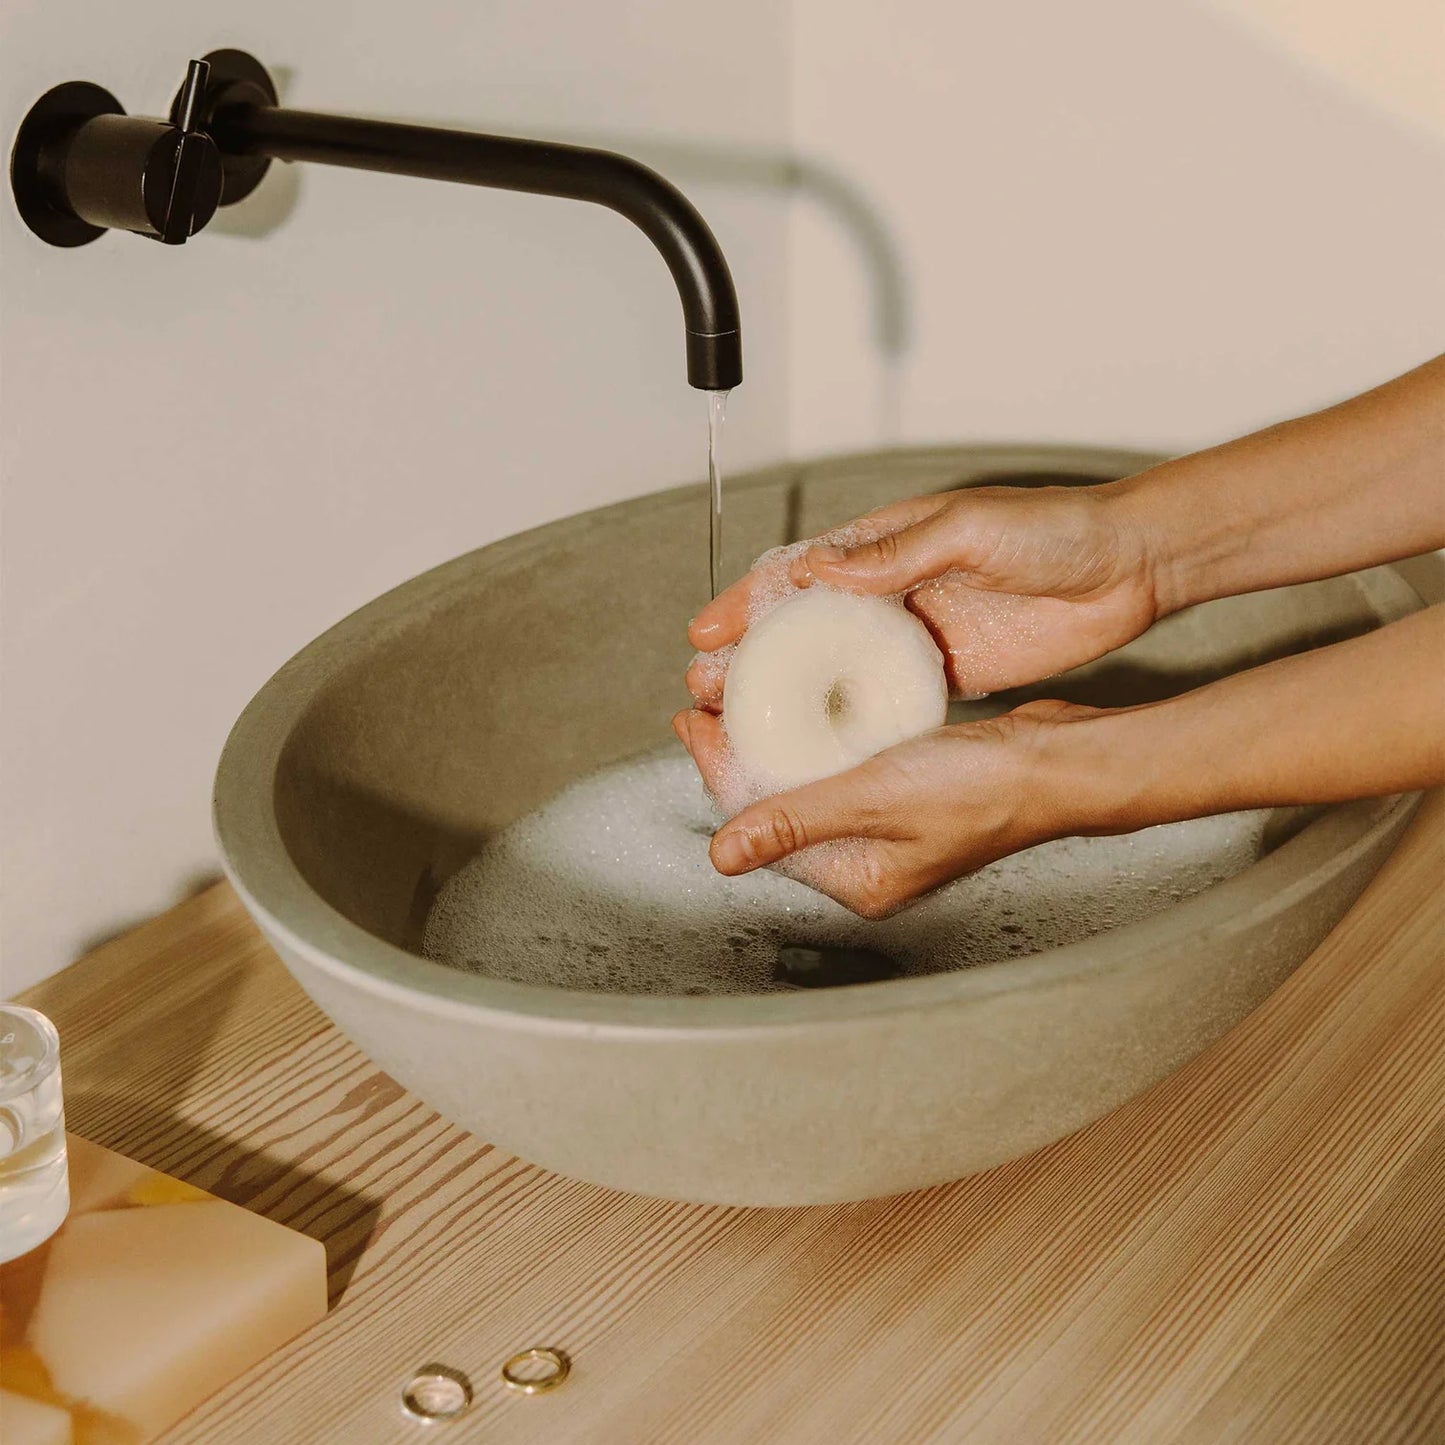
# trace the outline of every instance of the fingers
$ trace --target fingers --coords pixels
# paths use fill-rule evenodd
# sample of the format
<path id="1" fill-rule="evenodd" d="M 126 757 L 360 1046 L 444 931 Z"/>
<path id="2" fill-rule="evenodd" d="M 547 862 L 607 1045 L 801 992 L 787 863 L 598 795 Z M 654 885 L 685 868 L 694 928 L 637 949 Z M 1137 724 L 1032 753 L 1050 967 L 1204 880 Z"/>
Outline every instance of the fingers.
<path id="1" fill-rule="evenodd" d="M 703 652 L 712 652 L 740 638 L 747 625 L 753 577 L 750 573 L 732 584 L 706 605 L 688 626 L 688 638 L 693 647 Z"/>
<path id="2" fill-rule="evenodd" d="M 865 514 L 853 523 L 823 534 L 815 539 L 819 543 L 837 542 L 842 535 L 857 531 L 868 538 L 888 532 L 895 532 L 919 522 L 943 509 L 950 503 L 954 494 L 946 492 L 909 498 L 883 506 Z"/>
<path id="3" fill-rule="evenodd" d="M 711 713 L 695 710 L 686 710 L 673 717 L 673 728 L 693 758 L 708 792 L 716 799 L 722 796 L 729 781 L 729 758 L 725 733 L 721 721 Z"/>
<path id="4" fill-rule="evenodd" d="M 731 647 L 714 652 L 703 653 L 694 659 L 687 670 L 684 680 L 698 707 L 711 712 L 719 712 L 722 707 L 726 674 L 731 657 Z"/>
<path id="5" fill-rule="evenodd" d="M 738 640 L 746 629 L 753 595 L 759 586 L 765 587 L 790 571 L 795 585 L 806 586 L 812 580 L 807 568 L 796 562 L 791 568 L 779 557 L 770 552 L 761 564 L 729 586 L 701 610 L 688 629 L 689 642 L 700 652 L 713 652 Z M 911 525 L 941 510 L 948 500 L 945 496 L 915 498 L 880 509 L 851 524 L 851 529 L 860 529 L 867 533 L 892 532 Z M 828 544 L 836 534 L 826 534 L 818 539 L 819 544 Z"/>
<path id="6" fill-rule="evenodd" d="M 1011 716 L 1032 718 L 1047 722 L 1073 722 L 1101 716 L 1105 710 L 1093 706 L 1075 703 L 1059 699 L 1037 699 L 1012 710 Z"/>
<path id="7" fill-rule="evenodd" d="M 1053 833 L 1015 830 L 999 823 L 998 787 L 986 781 L 998 771 L 979 764 L 998 743 L 1014 746 L 1004 718 L 944 732 L 900 746 L 846 773 L 744 806 L 737 794 L 737 779 L 720 719 L 696 710 L 677 714 L 672 727 L 687 746 L 711 794 L 725 810 L 739 809 L 714 835 L 709 849 L 713 866 L 724 876 L 740 876 L 769 866 L 829 896 L 864 919 L 882 919 L 952 879 Z M 1047 711 L 1075 710 L 1064 703 L 1034 703 L 1024 712 L 1042 719 Z M 968 766 L 960 769 L 956 750 L 969 747 Z M 841 849 L 815 848 L 831 842 L 847 842 Z"/>
<path id="8" fill-rule="evenodd" d="M 712 712 L 718 712 L 721 708 L 721 689 L 712 669 L 705 668 L 700 660 L 695 659 L 689 666 L 685 674 L 684 682 L 697 707 Z M 685 735 L 681 740 L 686 741 Z"/>
<path id="9" fill-rule="evenodd" d="M 865 803 L 858 769 L 746 806 L 716 832 L 709 852 L 715 869 L 728 876 L 736 876 L 773 864 L 819 842 L 869 834 L 875 823 L 873 812 Z M 689 750 L 709 792 L 721 801 L 729 790 L 731 771 L 725 732 L 718 717 L 694 709 L 677 714 L 672 721 L 674 731 Z"/>
<path id="10" fill-rule="evenodd" d="M 868 835 L 875 824 L 871 812 L 863 805 L 854 775 L 845 773 L 750 805 L 721 827 L 713 838 L 710 854 L 715 869 L 728 876 L 738 876 L 779 862 L 818 843 Z"/>
<path id="11" fill-rule="evenodd" d="M 900 593 L 939 576 L 960 564 L 957 526 L 950 513 L 939 508 L 918 521 L 856 546 L 847 547 L 821 542 L 813 546 L 794 565 L 792 576 L 796 585 L 807 585 L 812 579 L 847 590 L 879 595 Z"/>

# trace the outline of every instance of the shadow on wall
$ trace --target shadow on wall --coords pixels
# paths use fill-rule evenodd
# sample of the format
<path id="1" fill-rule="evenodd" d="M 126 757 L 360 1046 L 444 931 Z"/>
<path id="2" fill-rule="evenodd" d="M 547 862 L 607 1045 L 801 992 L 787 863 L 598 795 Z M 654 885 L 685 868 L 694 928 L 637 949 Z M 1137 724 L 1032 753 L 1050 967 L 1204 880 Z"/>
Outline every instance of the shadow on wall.
<path id="1" fill-rule="evenodd" d="M 852 240 L 870 283 L 871 338 L 879 356 L 893 360 L 907 352 L 911 323 L 907 282 L 899 246 L 880 214 L 864 192 L 848 178 L 818 162 L 785 152 L 746 151 L 629 136 L 560 136 L 533 131 L 529 137 L 618 151 L 653 167 L 685 190 L 689 182 L 805 194 L 830 213 Z M 289 220 L 300 196 L 299 167 L 279 161 L 271 167 L 262 185 L 242 202 L 217 212 L 209 230 L 253 239 L 267 236 Z M 412 117 L 384 117 L 419 124 L 444 124 L 449 128 L 489 130 L 484 124 L 450 121 L 443 123 Z"/>
<path id="2" fill-rule="evenodd" d="M 1027 437 L 1177 449 L 1206 443 L 1332 401 L 1417 363 L 1438 348 L 1445 307 L 1437 255 L 1445 211 L 1442 137 L 1401 121 L 1373 100 L 1263 36 L 1216 3 L 1109 0 L 1094 6 L 1035 0 L 1012 6 L 906 0 L 898 7 L 835 7 L 799 0 L 798 147 L 844 163 L 888 215 L 908 262 L 916 310 L 904 388 L 905 439 Z M 857 319 L 836 304 L 848 262 L 804 216 L 794 277 L 793 443 L 805 453 L 867 445 L 866 416 L 874 378 L 857 356 Z"/>

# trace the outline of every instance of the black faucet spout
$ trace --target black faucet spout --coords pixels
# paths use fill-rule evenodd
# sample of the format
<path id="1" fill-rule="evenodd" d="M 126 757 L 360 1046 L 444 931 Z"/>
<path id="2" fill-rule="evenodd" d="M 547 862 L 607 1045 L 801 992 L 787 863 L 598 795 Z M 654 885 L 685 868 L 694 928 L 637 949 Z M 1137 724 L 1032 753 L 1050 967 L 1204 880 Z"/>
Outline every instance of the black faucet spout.
<path id="1" fill-rule="evenodd" d="M 112 229 L 128 230 L 176 245 L 203 229 L 218 205 L 235 204 L 258 186 L 273 159 L 313 162 L 589 201 L 617 211 L 640 228 L 663 256 L 677 288 L 685 317 L 687 381 L 701 390 L 728 390 L 742 382 L 738 303 L 732 279 L 718 243 L 700 214 L 672 184 L 642 164 L 612 151 L 280 108 L 276 88 L 265 68 L 247 52 L 221 48 L 192 63 L 167 120 L 127 116 L 114 95 L 86 81 L 54 86 L 30 108 L 17 134 L 11 160 L 11 186 L 21 218 L 36 235 L 53 246 L 83 247 Z"/>
<path id="2" fill-rule="evenodd" d="M 705 220 L 677 188 L 643 164 L 608 151 L 461 131 L 308 112 L 242 100 L 227 105 L 223 97 L 207 127 L 222 155 L 314 162 L 589 201 L 617 211 L 639 227 L 662 255 L 676 284 L 684 312 L 688 382 L 699 389 L 727 390 L 742 380 L 739 314 L 735 288 L 724 256 Z"/>

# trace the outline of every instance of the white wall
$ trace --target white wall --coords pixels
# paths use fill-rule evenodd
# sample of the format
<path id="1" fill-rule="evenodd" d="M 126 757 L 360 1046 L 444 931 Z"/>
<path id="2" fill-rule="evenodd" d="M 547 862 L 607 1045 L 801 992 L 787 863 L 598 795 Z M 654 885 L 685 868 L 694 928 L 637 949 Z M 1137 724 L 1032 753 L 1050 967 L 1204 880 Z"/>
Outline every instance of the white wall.
<path id="1" fill-rule="evenodd" d="M 96 79 L 142 114 L 162 108 L 191 53 L 233 43 L 282 69 L 289 103 L 630 146 L 692 193 L 724 243 L 741 289 L 749 380 L 729 411 L 728 464 L 898 440 L 1051 439 L 1186 448 L 1358 389 L 1440 350 L 1445 316 L 1445 144 L 1431 108 L 1428 0 L 1382 0 L 1369 8 L 1371 45 L 1362 59 L 1352 0 L 856 0 L 741 0 L 722 9 L 657 0 L 494 0 L 486 6 L 256 0 L 242 9 L 168 1 L 8 0 L 0 120 L 6 138 L 37 94 L 63 78 Z M 0 203 L 0 994 L 63 965 L 89 941 L 164 906 L 212 863 L 209 780 L 226 729 L 257 685 L 298 646 L 357 604 L 444 557 L 562 513 L 701 475 L 704 405 L 683 383 L 678 303 L 658 257 L 619 217 L 566 203 L 336 171 L 275 169 L 258 195 L 178 252 L 116 235 L 69 255 L 41 246 Z"/>
<path id="2" fill-rule="evenodd" d="M 1357 10 L 1376 39 L 1364 85 L 1325 68 L 1317 57 L 1341 51 L 1331 20 L 1347 0 L 1234 0 L 1230 8 L 1204 0 L 956 0 L 896 0 L 886 5 L 797 0 L 794 143 L 818 162 L 847 174 L 870 201 L 895 251 L 911 318 L 911 346 L 892 364 L 873 341 L 877 315 L 855 249 L 813 203 L 799 202 L 791 305 L 793 444 L 806 452 L 901 440 L 1065 440 L 1177 448 L 1212 441 L 1363 388 L 1439 352 L 1445 344 L 1445 137 L 1413 101 L 1419 72 L 1445 77 L 1445 26 L 1420 24 L 1417 0 L 1390 0 Z M 1391 65 L 1401 77 L 1400 106 L 1382 102 Z"/>
<path id="3" fill-rule="evenodd" d="M 43 246 L 0 197 L 0 437 L 0 690 L 1 995 L 65 964 L 89 942 L 165 906 L 214 865 L 209 825 L 210 775 L 229 724 L 270 671 L 331 622 L 397 581 L 476 544 L 581 508 L 698 477 L 705 472 L 706 402 L 684 383 L 682 320 L 672 282 L 650 243 L 617 215 L 572 203 L 338 171 L 275 167 L 259 193 L 182 249 L 113 234 L 73 253 Z M 231 43 L 286 71 L 283 98 L 291 104 L 513 131 L 694 143 L 684 184 L 717 232 L 735 273 L 747 326 L 747 393 L 731 413 L 727 448 L 736 465 L 774 458 L 786 450 L 786 202 L 776 190 L 708 180 L 708 151 L 779 148 L 787 127 L 788 12 L 767 0 L 740 0 L 726 14 L 662 1 L 386 5 L 378 0 L 254 0 L 241 8 L 157 0 L 102 7 L 85 0 L 12 1 L 4 11 L 0 128 L 6 143 L 34 98 L 62 79 L 94 79 L 139 114 L 163 111 L 190 55 Z M 261 225 L 294 194 L 294 207 L 264 240 L 235 233 Z"/>

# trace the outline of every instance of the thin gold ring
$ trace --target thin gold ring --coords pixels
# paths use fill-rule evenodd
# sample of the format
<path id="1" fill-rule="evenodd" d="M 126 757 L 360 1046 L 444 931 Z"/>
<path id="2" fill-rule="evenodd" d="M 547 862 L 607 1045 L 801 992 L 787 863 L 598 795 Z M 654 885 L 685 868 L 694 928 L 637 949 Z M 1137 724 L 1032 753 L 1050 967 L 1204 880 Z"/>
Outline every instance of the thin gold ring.
<path id="1" fill-rule="evenodd" d="M 508 1389 L 522 1394 L 533 1395 L 548 1392 L 560 1386 L 569 1377 L 571 1366 L 570 1360 L 564 1352 L 549 1347 L 534 1347 L 517 1353 L 506 1361 L 501 1370 L 501 1378 Z M 516 1372 L 518 1368 L 534 1361 L 552 1366 L 551 1373 L 532 1379 L 521 1378 Z"/>

